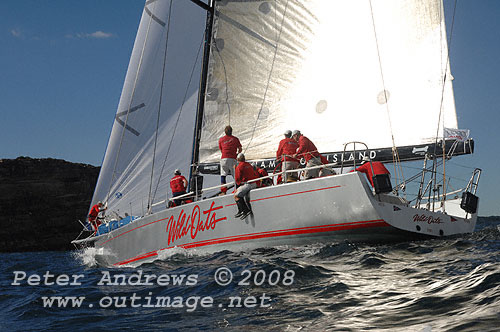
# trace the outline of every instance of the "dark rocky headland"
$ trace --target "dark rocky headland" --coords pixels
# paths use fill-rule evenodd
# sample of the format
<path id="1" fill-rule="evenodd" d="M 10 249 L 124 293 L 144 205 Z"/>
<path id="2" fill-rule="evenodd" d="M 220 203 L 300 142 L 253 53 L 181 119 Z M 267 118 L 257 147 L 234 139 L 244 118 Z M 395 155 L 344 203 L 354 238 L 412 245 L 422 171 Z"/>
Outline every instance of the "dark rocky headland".
<path id="1" fill-rule="evenodd" d="M 57 159 L 34 159 L 26 157 L 20 157 L 16 159 L 0 159 L 0 252 L 60 250 L 67 250 L 75 248 L 70 243 L 80 232 L 82 228 L 77 220 L 85 220 L 99 172 L 99 167 L 85 164 L 73 163 Z"/>

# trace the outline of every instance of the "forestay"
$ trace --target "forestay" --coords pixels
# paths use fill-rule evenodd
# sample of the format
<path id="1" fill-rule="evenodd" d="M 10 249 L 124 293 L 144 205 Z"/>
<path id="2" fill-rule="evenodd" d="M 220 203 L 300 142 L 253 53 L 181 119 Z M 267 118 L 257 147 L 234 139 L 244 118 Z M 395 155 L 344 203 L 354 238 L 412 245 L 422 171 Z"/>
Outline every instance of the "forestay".
<path id="1" fill-rule="evenodd" d="M 216 162 L 220 157 L 217 142 L 227 124 L 233 126 L 233 133 L 240 138 L 248 160 L 272 158 L 285 129 L 299 129 L 314 142 L 321 152 L 342 151 L 344 142 L 363 141 L 371 148 L 393 147 L 393 140 L 396 146 L 409 146 L 432 142 L 443 135 L 443 127 L 458 128 L 449 65 L 442 1 L 438 0 L 365 0 L 361 1 L 329 0 L 226 1 L 215 1 L 215 16 L 200 154 L 200 163 Z"/>

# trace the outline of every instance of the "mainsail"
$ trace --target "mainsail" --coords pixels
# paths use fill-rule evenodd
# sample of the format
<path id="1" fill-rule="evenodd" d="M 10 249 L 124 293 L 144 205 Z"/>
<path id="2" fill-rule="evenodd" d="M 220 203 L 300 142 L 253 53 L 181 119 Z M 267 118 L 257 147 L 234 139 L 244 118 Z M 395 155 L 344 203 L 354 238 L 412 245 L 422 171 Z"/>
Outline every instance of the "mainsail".
<path id="1" fill-rule="evenodd" d="M 235 135 L 239 137 L 248 159 L 256 160 L 274 157 L 278 142 L 286 129 L 299 129 L 314 142 L 321 152 L 342 151 L 344 143 L 352 141 L 363 141 L 371 148 L 422 145 L 443 137 L 443 127 L 457 128 L 457 122 L 449 63 L 443 5 L 441 0 L 364 0 L 360 1 L 328 0 L 277 0 L 273 1 L 216 1 L 212 44 L 210 57 L 200 152 L 200 163 L 214 163 L 220 158 L 217 143 L 225 125 L 230 124 Z"/>
<path id="2" fill-rule="evenodd" d="M 277 145 L 285 129 L 298 129 L 312 140 L 322 153 L 342 151 L 344 144 L 351 141 L 362 141 L 372 149 L 385 149 L 400 146 L 410 150 L 443 138 L 443 128 L 458 129 L 448 54 L 445 23 L 442 0 L 364 0 L 360 1 L 322 0 L 288 0 L 262 1 L 224 0 L 213 2 L 213 18 L 207 72 L 207 87 L 202 87 L 204 108 L 197 163 L 204 164 L 216 163 L 220 157 L 217 141 L 227 124 L 233 125 L 233 132 L 240 138 L 248 160 L 260 160 L 274 157 Z M 147 0 L 145 6 L 111 135 L 93 200 L 107 201 L 110 208 L 120 213 L 143 214 L 153 201 L 163 200 L 168 191 L 168 180 L 174 169 L 179 168 L 187 175 L 190 159 L 192 134 L 195 123 L 196 88 L 186 89 L 194 74 L 200 72 L 201 58 L 195 71 L 192 66 L 200 52 L 203 37 L 206 5 L 198 0 L 187 1 Z"/>
<path id="3" fill-rule="evenodd" d="M 194 120 L 197 101 L 197 86 L 201 60 L 200 51 L 203 38 L 205 13 L 196 6 L 189 2 L 157 0 L 148 0 L 145 4 L 114 123 L 93 199 L 92 205 L 99 200 L 108 202 L 108 210 L 116 212 L 122 216 L 126 213 L 143 215 L 154 200 L 164 199 L 169 190 L 169 181 L 175 169 L 180 168 L 184 174 L 189 174 L 189 168 Z M 184 28 L 186 22 L 190 22 L 190 30 Z"/>

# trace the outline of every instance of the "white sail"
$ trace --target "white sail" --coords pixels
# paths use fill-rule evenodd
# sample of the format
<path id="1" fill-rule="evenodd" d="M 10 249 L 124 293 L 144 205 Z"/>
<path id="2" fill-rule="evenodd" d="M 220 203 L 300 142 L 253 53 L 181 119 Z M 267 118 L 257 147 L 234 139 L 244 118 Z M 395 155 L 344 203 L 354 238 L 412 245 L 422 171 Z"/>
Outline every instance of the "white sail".
<path id="1" fill-rule="evenodd" d="M 197 88 L 201 59 L 198 60 L 197 69 L 192 68 L 196 62 L 203 36 L 205 13 L 190 3 L 173 2 L 172 7 L 169 0 L 148 1 L 145 5 L 135 42 L 119 104 L 105 156 L 92 202 L 93 205 L 99 200 L 108 202 L 108 210 L 118 212 L 122 217 L 125 213 L 142 215 L 152 200 L 163 200 L 170 190 L 169 181 L 177 167 L 187 176 L 189 172 L 194 121 L 197 98 Z M 192 19 L 191 28 L 188 32 L 183 27 L 188 19 Z M 188 89 L 192 72 L 195 78 Z M 165 63 L 165 56 L 170 61 Z"/>
<path id="2" fill-rule="evenodd" d="M 432 142 L 438 137 L 442 137 L 443 127 L 458 128 L 449 65 L 442 0 L 359 0 L 355 1 L 335 0 L 279 0 L 275 1 L 217 1 L 207 91 L 199 162 L 214 162 L 220 158 L 217 143 L 225 125 L 230 124 L 235 135 L 239 137 L 249 160 L 273 157 L 285 129 L 299 129 L 314 142 L 321 152 L 340 151 L 348 141 L 363 141 L 371 148 L 392 147 L 393 143 L 397 146 L 408 146 Z"/>

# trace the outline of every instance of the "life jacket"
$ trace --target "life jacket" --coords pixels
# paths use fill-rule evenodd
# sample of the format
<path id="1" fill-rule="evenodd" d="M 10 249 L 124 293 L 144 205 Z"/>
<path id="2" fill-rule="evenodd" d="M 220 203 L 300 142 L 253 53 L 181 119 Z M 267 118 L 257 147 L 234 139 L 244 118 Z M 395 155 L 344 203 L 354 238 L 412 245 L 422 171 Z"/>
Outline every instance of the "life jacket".
<path id="1" fill-rule="evenodd" d="M 98 215 L 100 211 L 98 204 L 97 204 L 92 207 L 88 217 L 90 221 L 91 220 L 94 220 Z"/>

